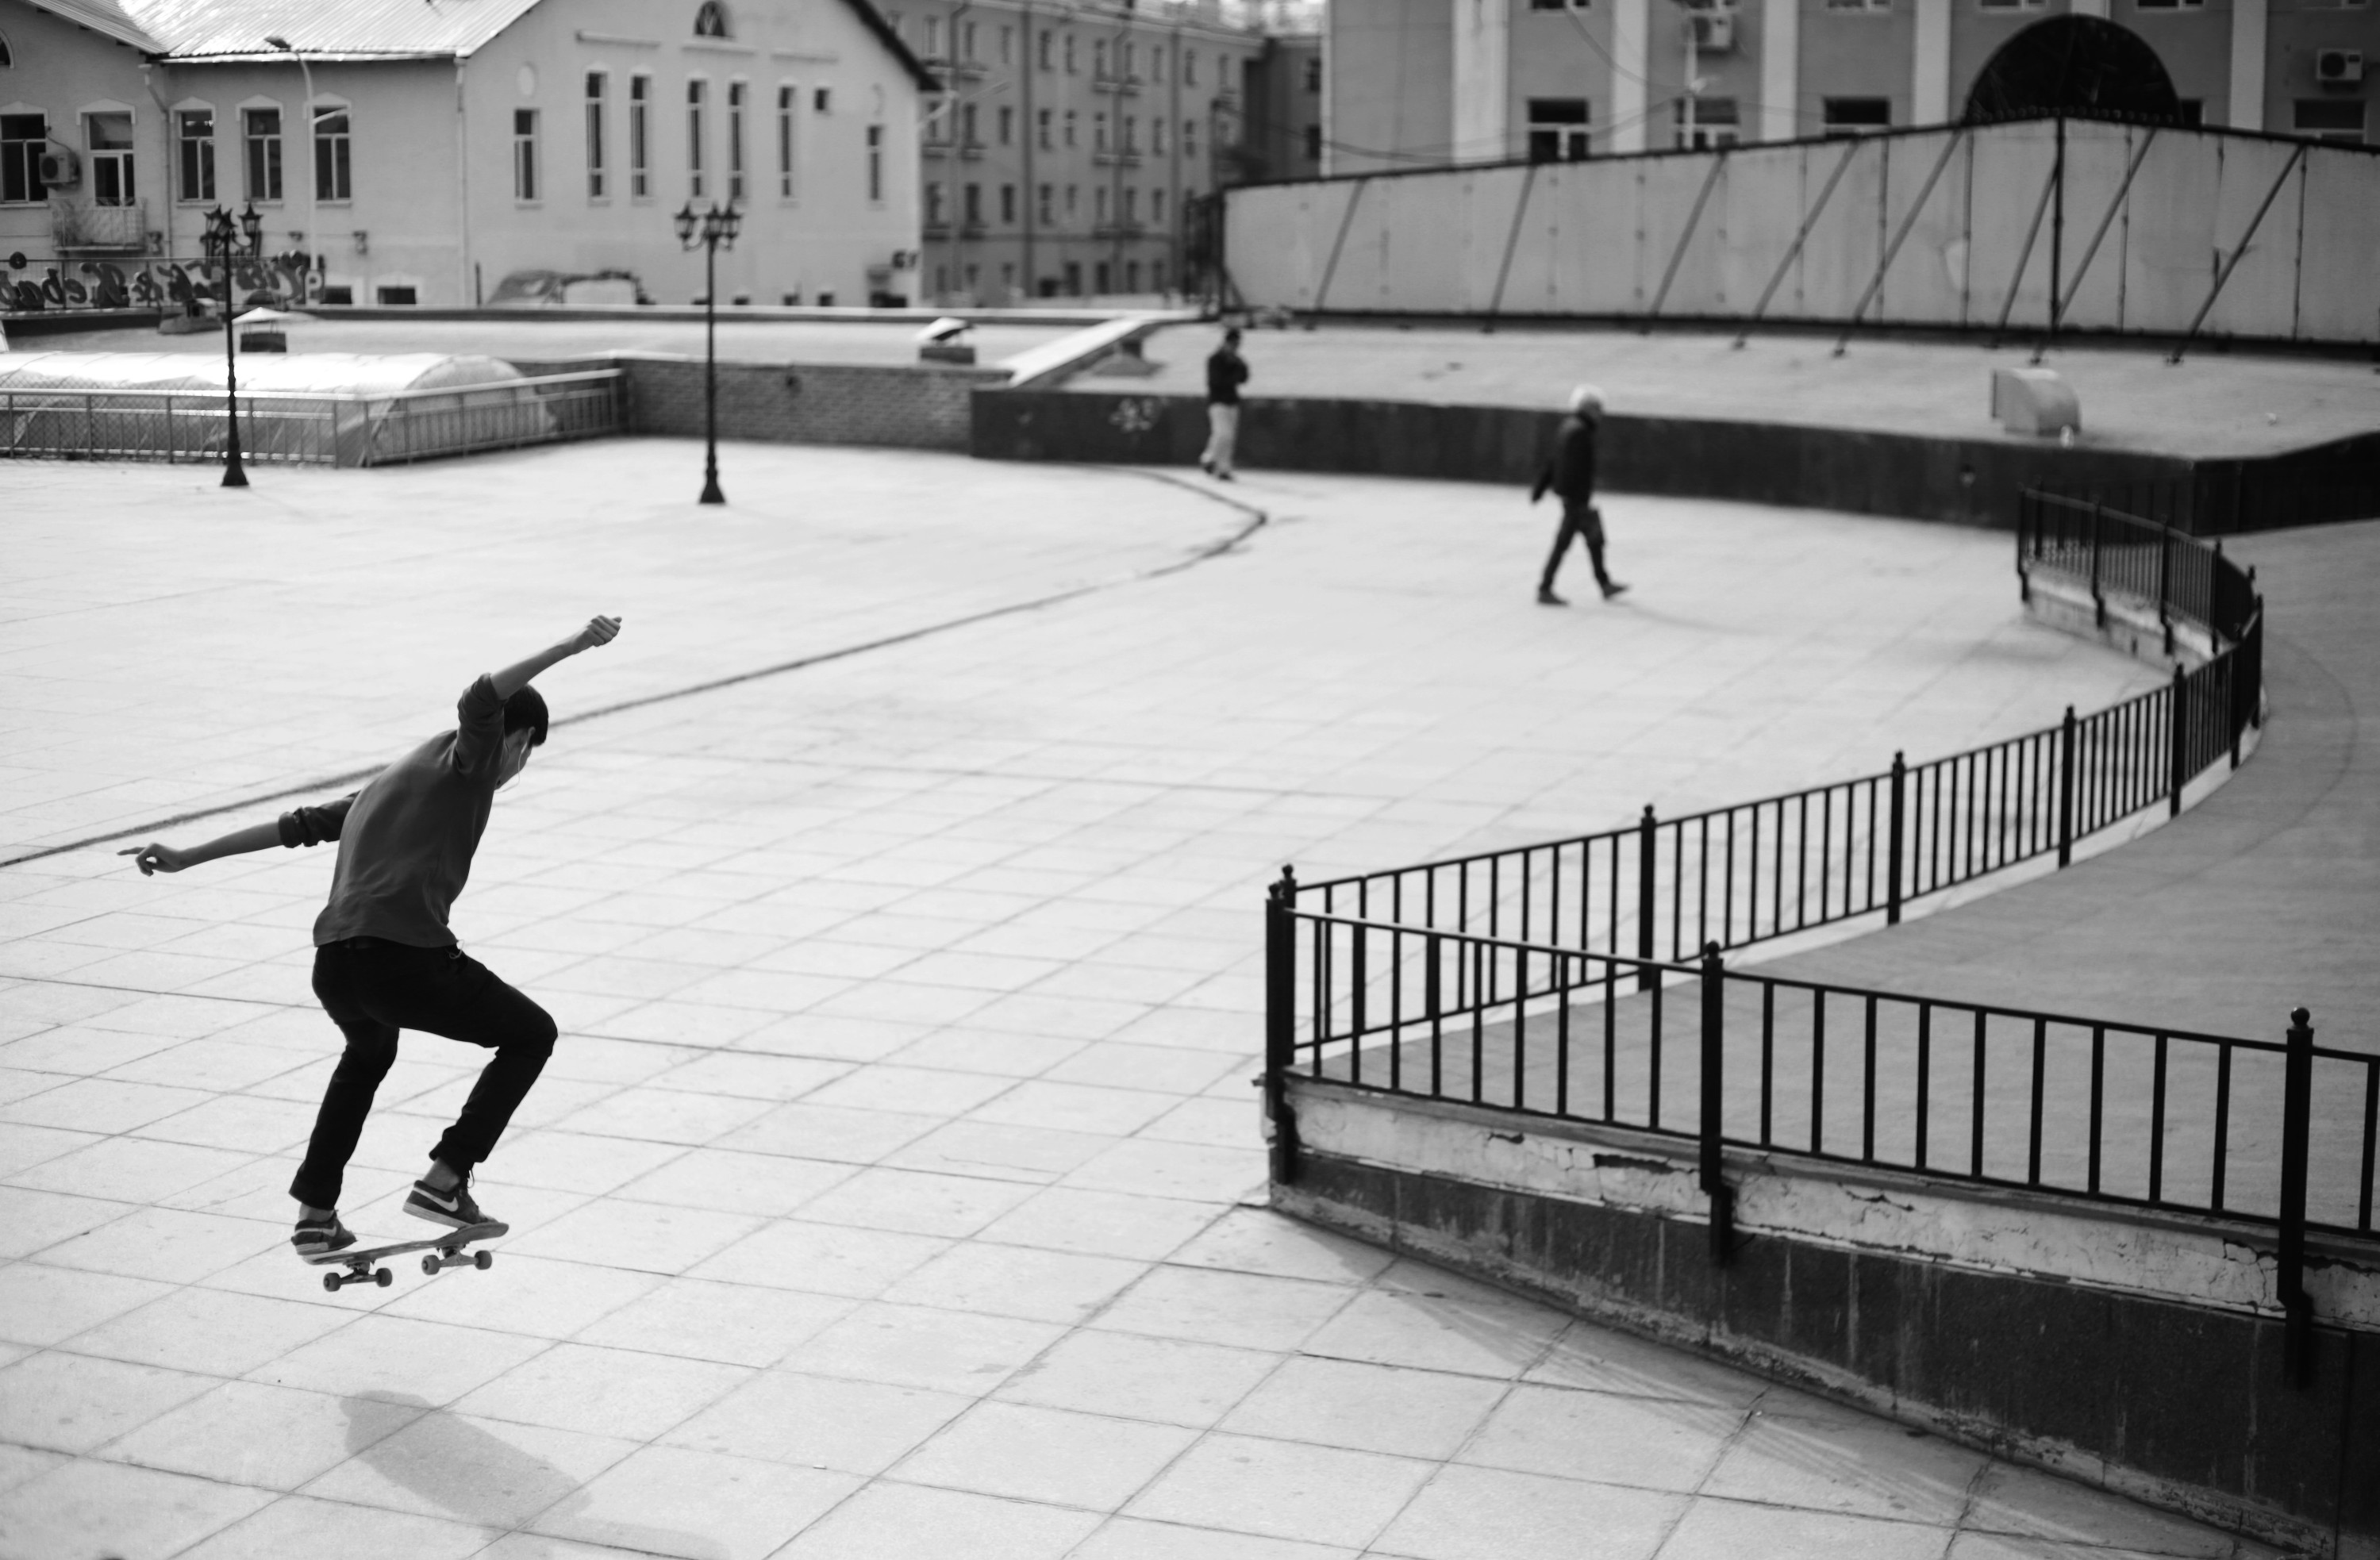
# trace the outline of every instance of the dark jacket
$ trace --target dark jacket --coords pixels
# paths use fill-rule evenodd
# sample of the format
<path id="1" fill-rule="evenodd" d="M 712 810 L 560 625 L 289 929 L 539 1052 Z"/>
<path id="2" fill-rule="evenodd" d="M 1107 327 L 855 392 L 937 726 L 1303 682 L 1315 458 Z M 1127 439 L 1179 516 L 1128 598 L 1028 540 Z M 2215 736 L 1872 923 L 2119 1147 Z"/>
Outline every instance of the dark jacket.
<path id="1" fill-rule="evenodd" d="M 340 845 L 329 901 L 314 925 L 316 946 L 368 936 L 414 947 L 443 948 L 456 943 L 447 920 L 451 905 L 467 882 L 473 856 L 489 817 L 500 768 L 504 702 L 489 676 L 474 681 L 457 704 L 457 729 L 431 739 L 391 765 L 356 793 L 325 804 L 298 807 L 279 819 L 280 842 L 289 847 L 335 841 Z"/>
<path id="2" fill-rule="evenodd" d="M 1209 404 L 1237 405 L 1240 402 L 1239 387 L 1249 378 L 1249 370 L 1244 359 L 1227 345 L 1217 349 L 1207 360 L 1208 400 Z"/>
<path id="3" fill-rule="evenodd" d="M 1573 414 L 1561 420 L 1555 451 L 1541 471 L 1531 492 L 1533 503 L 1550 489 L 1567 503 L 1577 504 L 1592 500 L 1596 478 L 1596 429 L 1587 419 Z"/>

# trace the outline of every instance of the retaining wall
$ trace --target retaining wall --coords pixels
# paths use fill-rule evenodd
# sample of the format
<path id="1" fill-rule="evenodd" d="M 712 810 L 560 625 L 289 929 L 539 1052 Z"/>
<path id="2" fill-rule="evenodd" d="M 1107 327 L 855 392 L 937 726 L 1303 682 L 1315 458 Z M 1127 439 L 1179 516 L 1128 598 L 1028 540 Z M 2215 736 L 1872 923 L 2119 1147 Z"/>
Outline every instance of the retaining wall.
<path id="1" fill-rule="evenodd" d="M 970 441 L 970 393 L 1008 381 L 1007 369 L 930 365 L 819 365 L 722 361 L 718 366 L 719 433 L 722 438 L 777 442 L 876 445 L 965 451 Z M 614 365 L 624 370 L 628 432 L 700 438 L 705 429 L 704 363 L 700 358 L 643 354 L 615 354 L 598 357 L 537 362 L 515 360 L 515 366 L 530 375 Z"/>

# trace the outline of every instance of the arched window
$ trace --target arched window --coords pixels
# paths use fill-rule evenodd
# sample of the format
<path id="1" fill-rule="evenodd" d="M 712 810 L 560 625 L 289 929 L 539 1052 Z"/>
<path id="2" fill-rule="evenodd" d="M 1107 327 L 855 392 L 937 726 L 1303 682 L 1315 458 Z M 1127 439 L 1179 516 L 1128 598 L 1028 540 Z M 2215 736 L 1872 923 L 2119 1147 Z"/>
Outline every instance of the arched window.
<path id="1" fill-rule="evenodd" d="M 696 37 L 726 39 L 731 36 L 729 18 L 725 6 L 719 0 L 704 0 L 697 11 L 693 30 Z"/>
<path id="2" fill-rule="evenodd" d="M 0 70 L 13 67 L 13 56 L 8 43 L 5 36 L 0 36 Z"/>

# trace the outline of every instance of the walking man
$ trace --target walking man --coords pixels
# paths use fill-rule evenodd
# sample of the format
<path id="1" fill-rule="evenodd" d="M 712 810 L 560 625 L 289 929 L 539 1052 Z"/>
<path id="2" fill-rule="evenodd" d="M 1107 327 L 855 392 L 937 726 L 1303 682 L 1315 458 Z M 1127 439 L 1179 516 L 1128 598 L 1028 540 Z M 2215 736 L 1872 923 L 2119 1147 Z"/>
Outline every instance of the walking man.
<path id="1" fill-rule="evenodd" d="M 344 1174 L 379 1086 L 395 1058 L 400 1029 L 419 1029 L 495 1052 L 404 1205 L 409 1215 L 458 1228 L 492 1221 L 468 1189 L 473 1171 L 489 1155 L 549 1058 L 558 1031 L 546 1011 L 461 950 L 448 925 L 448 910 L 465 884 L 496 792 L 519 773 L 547 736 L 548 710 L 531 680 L 569 656 L 607 644 L 619 633 L 620 620 L 599 616 L 572 637 L 471 683 L 457 704 L 457 727 L 418 745 L 349 796 L 290 812 L 186 850 L 157 842 L 118 853 L 134 857 L 141 873 L 173 872 L 224 856 L 336 840 L 339 847 L 328 903 L 315 923 L 313 989 L 346 1043 L 318 1114 L 309 1149 L 289 1190 L 301 1206 L 292 1243 L 302 1257 L 345 1249 L 356 1240 L 336 1216 Z"/>
<path id="2" fill-rule="evenodd" d="M 1541 574 L 1536 599 L 1542 605 L 1561 606 L 1568 603 L 1553 590 L 1555 575 L 1573 537 L 1583 538 L 1597 585 L 1606 600 L 1617 597 L 1629 587 L 1610 578 L 1605 564 L 1606 538 L 1599 511 L 1593 502 L 1596 469 L 1596 433 L 1603 410 L 1603 394 L 1594 386 L 1582 384 L 1572 392 L 1569 415 L 1560 424 L 1555 451 L 1536 479 L 1530 500 L 1534 504 L 1550 489 L 1562 503 L 1562 521 Z"/>
<path id="3" fill-rule="evenodd" d="M 1199 462 L 1203 470 L 1221 481 L 1233 480 L 1233 457 L 1241 400 L 1240 387 L 1249 378 L 1249 368 L 1238 353 L 1241 331 L 1235 327 L 1227 329 L 1220 346 L 1207 359 L 1208 405 L 1210 437 Z"/>

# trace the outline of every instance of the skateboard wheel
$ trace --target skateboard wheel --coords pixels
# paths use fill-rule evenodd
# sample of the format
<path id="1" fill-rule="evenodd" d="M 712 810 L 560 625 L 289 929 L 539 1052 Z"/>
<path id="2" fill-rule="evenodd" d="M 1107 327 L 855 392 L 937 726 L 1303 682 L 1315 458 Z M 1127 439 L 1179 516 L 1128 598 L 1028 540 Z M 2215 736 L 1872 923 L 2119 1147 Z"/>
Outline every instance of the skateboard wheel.
<path id="1" fill-rule="evenodd" d="M 388 1269 L 383 1267 L 377 1270 L 373 1276 L 375 1282 L 379 1287 L 385 1288 L 390 1287 L 393 1281 L 393 1273 Z"/>
<path id="2" fill-rule="evenodd" d="M 322 1283 L 325 1289 L 335 1294 L 342 1286 L 343 1281 L 340 1276 L 336 1274 L 324 1274 Z"/>
<path id="3" fill-rule="evenodd" d="M 420 1260 L 421 1269 L 426 1276 L 434 1276 L 440 1270 L 441 1264 L 435 1255 L 424 1255 Z"/>
<path id="4" fill-rule="evenodd" d="M 472 1260 L 474 1267 L 483 1271 L 492 1267 L 493 1253 L 484 1251 L 473 1254 Z"/>

